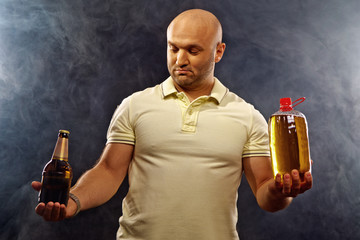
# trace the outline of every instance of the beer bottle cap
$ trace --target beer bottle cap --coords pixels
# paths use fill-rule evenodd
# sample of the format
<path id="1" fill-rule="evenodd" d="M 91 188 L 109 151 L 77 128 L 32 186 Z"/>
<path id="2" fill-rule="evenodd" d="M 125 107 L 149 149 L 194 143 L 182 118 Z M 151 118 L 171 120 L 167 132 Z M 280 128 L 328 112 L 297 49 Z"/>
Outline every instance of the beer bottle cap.
<path id="1" fill-rule="evenodd" d="M 70 133 L 68 130 L 59 130 L 59 133 L 71 134 Z"/>

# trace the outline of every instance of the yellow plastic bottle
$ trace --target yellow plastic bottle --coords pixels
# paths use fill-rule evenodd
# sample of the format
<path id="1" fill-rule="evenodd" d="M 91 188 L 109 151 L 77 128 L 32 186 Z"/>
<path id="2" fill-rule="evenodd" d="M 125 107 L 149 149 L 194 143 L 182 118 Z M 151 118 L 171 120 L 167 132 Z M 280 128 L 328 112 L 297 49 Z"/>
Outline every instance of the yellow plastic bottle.
<path id="1" fill-rule="evenodd" d="M 292 169 L 297 169 L 300 174 L 301 181 L 304 181 L 304 172 L 311 171 L 310 152 L 308 136 L 308 129 L 305 115 L 298 111 L 294 110 L 292 104 L 295 103 L 294 107 L 304 101 L 306 98 L 301 98 L 292 103 L 291 98 L 280 98 L 280 109 L 270 117 L 268 124 L 269 135 L 271 156 L 272 166 L 274 177 L 279 173 L 283 176 L 286 173 L 290 173 Z"/>

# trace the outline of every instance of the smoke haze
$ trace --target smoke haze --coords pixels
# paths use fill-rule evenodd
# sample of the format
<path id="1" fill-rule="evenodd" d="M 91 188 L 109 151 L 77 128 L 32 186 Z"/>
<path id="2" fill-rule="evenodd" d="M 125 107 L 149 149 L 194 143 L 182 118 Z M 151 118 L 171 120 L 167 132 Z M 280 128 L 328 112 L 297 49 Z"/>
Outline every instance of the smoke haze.
<path id="1" fill-rule="evenodd" d="M 313 164 L 314 188 L 297 199 L 287 210 L 272 214 L 264 212 L 258 206 L 245 179 L 239 190 L 239 215 L 238 230 L 241 239 L 360 239 L 360 189 L 357 183 L 359 179 L 360 133 L 358 125 L 360 117 L 360 2 L 355 0 L 335 1 L 282 0 L 278 1 L 222 0 L 149 1 L 141 0 L 130 1 L 122 0 L 55 1 L 35 0 L 31 1 L 11 0 L 0 0 L 0 130 L 0 174 L 2 178 L 0 185 L 0 239 L 114 239 L 121 213 L 121 202 L 126 193 L 126 181 L 113 199 L 103 206 L 81 213 L 75 218 L 59 223 L 46 223 L 34 213 L 38 195 L 30 187 L 31 180 L 40 180 L 42 169 L 51 156 L 59 128 L 70 130 L 69 160 L 74 170 L 74 183 L 82 173 L 93 166 L 100 155 L 105 144 L 107 127 L 117 105 L 130 94 L 161 82 L 168 76 L 166 65 L 166 28 L 172 18 L 185 9 L 202 8 L 212 11 L 222 23 L 227 46 L 224 57 L 216 67 L 216 76 L 232 91 L 254 105 L 267 119 L 277 110 L 280 97 L 306 97 L 306 101 L 295 108 L 305 114 L 309 123 L 310 146 Z"/>

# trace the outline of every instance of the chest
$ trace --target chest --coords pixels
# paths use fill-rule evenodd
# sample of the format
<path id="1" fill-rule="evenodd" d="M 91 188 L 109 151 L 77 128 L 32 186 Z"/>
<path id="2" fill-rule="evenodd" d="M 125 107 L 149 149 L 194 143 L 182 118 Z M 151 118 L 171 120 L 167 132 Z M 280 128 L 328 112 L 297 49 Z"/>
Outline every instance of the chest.
<path id="1" fill-rule="evenodd" d="M 229 104 L 225 106 L 219 105 L 213 102 L 202 102 L 201 104 L 189 105 L 187 106 L 175 100 L 167 100 L 160 103 L 147 103 L 146 111 L 138 112 L 134 113 L 133 123 L 135 134 L 136 147 L 135 151 L 139 151 L 143 154 L 159 155 L 170 154 L 183 155 L 190 158 L 194 157 L 204 159 L 208 161 L 217 161 L 220 157 L 222 162 L 228 164 L 238 163 L 241 159 L 243 146 L 248 141 L 249 127 L 249 116 L 243 112 L 235 105 Z"/>

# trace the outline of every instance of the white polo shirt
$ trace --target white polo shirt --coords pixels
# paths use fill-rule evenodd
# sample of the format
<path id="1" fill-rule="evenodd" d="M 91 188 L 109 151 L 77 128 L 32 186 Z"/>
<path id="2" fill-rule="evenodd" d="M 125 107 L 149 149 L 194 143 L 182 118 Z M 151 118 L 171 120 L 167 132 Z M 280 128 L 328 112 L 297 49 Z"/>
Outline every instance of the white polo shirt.
<path id="1" fill-rule="evenodd" d="M 135 145 L 134 155 L 129 167 L 129 191 L 123 202 L 123 215 L 120 219 L 120 227 L 117 235 L 117 239 L 174 240 L 230 240 L 239 239 L 236 231 L 237 213 L 237 194 L 242 174 L 242 158 L 252 156 L 269 156 L 267 124 L 262 115 L 249 104 L 223 86 L 216 78 L 214 86 L 210 96 L 202 96 L 190 102 L 185 94 L 176 90 L 171 76 L 161 84 L 136 93 L 125 99 L 115 112 L 109 127 L 107 143 L 123 143 Z"/>

